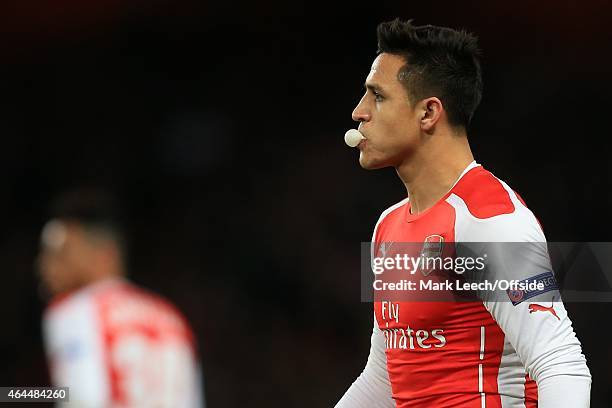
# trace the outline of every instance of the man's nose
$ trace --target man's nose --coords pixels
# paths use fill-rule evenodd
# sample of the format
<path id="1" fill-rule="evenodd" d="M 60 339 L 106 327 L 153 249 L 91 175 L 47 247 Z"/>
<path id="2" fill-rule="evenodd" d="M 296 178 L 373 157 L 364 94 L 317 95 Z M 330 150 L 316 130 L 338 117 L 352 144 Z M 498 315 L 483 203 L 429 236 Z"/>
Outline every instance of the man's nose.
<path id="1" fill-rule="evenodd" d="M 357 122 L 367 122 L 371 120 L 371 115 L 368 110 L 364 107 L 363 101 L 363 97 L 362 99 L 355 108 L 352 113 L 352 119 Z"/>

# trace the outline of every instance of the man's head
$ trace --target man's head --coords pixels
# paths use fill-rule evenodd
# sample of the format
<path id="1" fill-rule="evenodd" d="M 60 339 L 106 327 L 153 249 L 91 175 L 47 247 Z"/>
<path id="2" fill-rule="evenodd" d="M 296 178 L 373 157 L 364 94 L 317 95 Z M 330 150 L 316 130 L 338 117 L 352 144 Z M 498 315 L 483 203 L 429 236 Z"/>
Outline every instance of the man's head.
<path id="1" fill-rule="evenodd" d="M 397 20 L 378 25 L 378 55 L 366 80 L 366 92 L 353 112 L 353 119 L 360 122 L 359 129 L 367 139 L 360 146 L 360 164 L 365 168 L 379 168 L 389 166 L 398 166 L 440 130 L 460 136 L 465 136 L 467 127 L 481 99 L 483 83 L 478 58 L 479 53 L 476 37 L 463 31 L 457 31 L 449 28 L 432 26 L 415 26 L 410 22 Z"/>
<path id="2" fill-rule="evenodd" d="M 90 191 L 78 191 L 61 196 L 52 204 L 50 218 L 42 230 L 39 260 L 39 271 L 46 289 L 54 295 L 80 288 L 96 281 L 122 275 L 124 267 L 124 240 L 116 208 L 111 198 L 102 192 Z"/>

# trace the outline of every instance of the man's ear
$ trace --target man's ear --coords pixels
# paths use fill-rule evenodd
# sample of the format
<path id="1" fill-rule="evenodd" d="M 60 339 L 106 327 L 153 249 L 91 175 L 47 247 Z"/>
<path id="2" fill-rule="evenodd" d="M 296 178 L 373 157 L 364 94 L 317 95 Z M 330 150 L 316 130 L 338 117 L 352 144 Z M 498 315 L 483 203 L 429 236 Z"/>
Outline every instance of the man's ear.
<path id="1" fill-rule="evenodd" d="M 437 123 L 440 119 L 442 115 L 444 109 L 442 103 L 438 98 L 434 97 L 430 97 L 425 99 L 420 102 L 420 107 L 421 113 L 420 124 L 421 128 L 424 132 L 429 133 L 433 132 Z"/>

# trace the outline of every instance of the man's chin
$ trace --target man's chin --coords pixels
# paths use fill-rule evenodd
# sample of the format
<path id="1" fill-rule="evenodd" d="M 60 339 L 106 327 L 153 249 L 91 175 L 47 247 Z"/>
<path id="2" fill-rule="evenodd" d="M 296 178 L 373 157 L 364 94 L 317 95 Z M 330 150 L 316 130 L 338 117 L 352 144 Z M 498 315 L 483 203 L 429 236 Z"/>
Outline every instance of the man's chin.
<path id="1" fill-rule="evenodd" d="M 389 166 L 384 163 L 380 161 L 377 160 L 373 160 L 368 158 L 362 153 L 359 158 L 359 163 L 362 168 L 366 170 L 374 170 L 383 168 Z"/>

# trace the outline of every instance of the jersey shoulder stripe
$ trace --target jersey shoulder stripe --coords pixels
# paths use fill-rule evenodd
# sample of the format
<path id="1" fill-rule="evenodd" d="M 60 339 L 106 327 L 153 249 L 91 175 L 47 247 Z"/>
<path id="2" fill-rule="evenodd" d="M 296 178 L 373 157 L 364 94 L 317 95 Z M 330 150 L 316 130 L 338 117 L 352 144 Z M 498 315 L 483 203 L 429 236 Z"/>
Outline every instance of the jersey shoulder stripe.
<path id="1" fill-rule="evenodd" d="M 515 211 L 515 207 L 509 193 L 504 187 L 501 181 L 496 178 L 493 174 L 481 167 L 476 167 L 467 173 L 453 189 L 452 192 L 462 199 L 471 215 L 479 219 L 485 219 L 504 214 L 510 214 Z"/>

